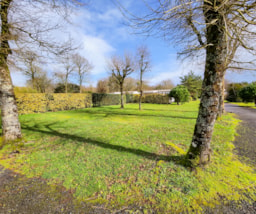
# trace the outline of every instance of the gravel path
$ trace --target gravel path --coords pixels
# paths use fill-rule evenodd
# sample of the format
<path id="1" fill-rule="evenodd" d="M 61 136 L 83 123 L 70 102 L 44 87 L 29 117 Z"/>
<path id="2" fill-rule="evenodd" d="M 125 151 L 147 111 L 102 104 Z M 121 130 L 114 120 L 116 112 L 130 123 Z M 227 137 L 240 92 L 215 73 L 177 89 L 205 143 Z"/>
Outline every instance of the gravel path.
<path id="1" fill-rule="evenodd" d="M 49 186 L 45 180 L 38 178 L 28 178 L 3 168 L 0 164 L 0 214 L 4 214 L 8 213 L 15 214 L 42 214 L 55 213 L 53 214 L 63 213 L 72 214 L 70 213 L 103 214 L 111 213 L 107 210 L 102 207 L 91 206 L 83 202 L 77 202 L 70 191 L 61 186 Z M 242 121 L 238 128 L 238 132 L 239 136 L 237 136 L 234 143 L 236 147 L 237 154 L 241 157 L 241 161 L 245 161 L 249 164 L 256 168 L 256 109 L 245 108 L 230 104 L 226 104 L 226 111 L 229 112 L 235 113 Z M 206 214 L 256 214 L 256 201 L 252 206 L 242 201 L 239 208 L 235 202 L 231 202 L 227 205 L 220 205 L 213 209 L 208 208 L 204 209 Z M 123 210 L 113 212 L 115 213 L 128 213 Z M 138 211 L 135 213 L 144 213 Z"/>

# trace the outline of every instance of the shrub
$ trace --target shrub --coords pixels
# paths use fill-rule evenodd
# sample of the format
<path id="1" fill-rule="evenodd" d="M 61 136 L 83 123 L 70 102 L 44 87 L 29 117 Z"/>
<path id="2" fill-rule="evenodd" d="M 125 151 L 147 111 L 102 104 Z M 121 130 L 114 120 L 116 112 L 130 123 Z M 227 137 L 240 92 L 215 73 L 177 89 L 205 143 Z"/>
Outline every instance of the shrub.
<path id="1" fill-rule="evenodd" d="M 190 94 L 188 90 L 185 86 L 181 85 L 180 85 L 176 87 L 171 90 L 169 94 L 170 97 L 174 97 L 174 98 L 178 105 L 180 104 L 181 101 L 181 103 L 188 102 L 189 102 L 190 98 Z"/>
<path id="2" fill-rule="evenodd" d="M 135 101 L 135 95 L 131 94 L 127 94 L 125 95 L 126 99 L 126 103 L 134 103 Z"/>
<path id="3" fill-rule="evenodd" d="M 242 100 L 242 99 L 239 94 L 240 90 L 244 87 L 248 86 L 248 83 L 232 83 L 228 85 L 227 95 L 226 100 L 230 102 L 241 102 Z"/>
<path id="4" fill-rule="evenodd" d="M 52 111 L 69 110 L 73 109 L 86 108 L 91 107 L 91 98 L 92 100 L 91 94 L 53 94 L 35 93 L 29 94 L 31 93 L 17 93 L 16 95 L 16 99 L 19 112 L 19 114 L 23 114 L 34 113 Z"/>
<path id="5" fill-rule="evenodd" d="M 16 96 L 16 100 L 19 113 L 20 114 L 37 113 L 42 112 L 46 112 L 47 110 L 47 99 L 44 93 L 17 93 Z"/>
<path id="6" fill-rule="evenodd" d="M 68 93 L 79 93 L 80 91 L 80 87 L 78 85 L 70 83 L 67 84 L 67 89 Z M 65 86 L 64 84 L 60 84 L 60 82 L 54 90 L 54 93 L 65 93 Z"/>
<path id="7" fill-rule="evenodd" d="M 146 103 L 159 104 L 168 104 L 169 102 L 169 97 L 168 95 L 154 94 L 146 94 L 145 96 L 145 93 L 142 97 L 142 103 Z M 132 99 L 133 103 L 138 103 L 139 101 L 139 96 L 141 95 L 137 95 L 137 93 L 135 96 L 134 94 Z"/>
<path id="8" fill-rule="evenodd" d="M 58 111 L 65 110 L 78 109 L 91 107 L 91 95 L 89 94 L 79 94 L 75 93 L 75 94 L 70 93 L 66 94 L 67 93 L 64 93 L 60 94 L 46 94 L 46 97 L 48 97 L 47 104 L 47 111 Z"/>
<path id="9" fill-rule="evenodd" d="M 253 83 L 245 87 L 240 90 L 239 94 L 243 101 L 244 102 L 250 102 L 254 101 L 254 102 L 256 106 L 256 83 Z"/>
<path id="10" fill-rule="evenodd" d="M 117 94 L 113 94 L 97 93 L 92 93 L 92 99 L 93 107 L 96 107 L 110 105 L 116 105 L 120 104 L 121 95 Z M 125 99 L 125 96 L 124 97 Z"/>

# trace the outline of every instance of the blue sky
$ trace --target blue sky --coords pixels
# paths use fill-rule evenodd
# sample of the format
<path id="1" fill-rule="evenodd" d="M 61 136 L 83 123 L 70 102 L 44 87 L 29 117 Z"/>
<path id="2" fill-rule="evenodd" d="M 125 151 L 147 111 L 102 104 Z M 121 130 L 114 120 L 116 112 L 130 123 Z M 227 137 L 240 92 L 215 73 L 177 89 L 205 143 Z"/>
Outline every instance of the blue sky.
<path id="1" fill-rule="evenodd" d="M 93 84 L 95 87 L 98 80 L 106 77 L 109 75 L 106 64 L 107 60 L 114 54 L 123 55 L 124 52 L 135 53 L 137 47 L 141 45 L 146 45 L 150 50 L 152 62 L 152 70 L 144 77 L 152 86 L 163 80 L 170 79 L 172 80 L 174 84 L 179 84 L 179 77 L 185 75 L 192 70 L 199 75 L 203 75 L 204 68 L 203 59 L 201 63 L 189 61 L 183 63 L 177 59 L 177 54 L 178 47 L 175 47 L 175 44 L 172 45 L 160 38 L 150 37 L 146 37 L 142 35 L 134 34 L 132 29 L 128 26 L 124 24 L 125 20 L 118 8 L 113 4 L 112 0 L 94 0 L 87 6 L 79 9 L 72 16 L 72 24 L 66 24 L 64 27 L 65 30 L 60 32 L 54 32 L 54 36 L 57 38 L 64 39 L 66 35 L 71 34 L 72 37 L 80 47 L 79 53 L 91 61 L 94 67 L 85 85 Z M 227 72 L 226 80 L 227 79 L 232 82 L 250 81 L 256 81 L 256 76 L 251 72 L 244 72 L 240 74 L 231 72 Z M 125 0 L 127 1 L 122 1 L 130 10 L 136 13 L 144 12 L 139 0 Z M 21 73 L 16 72 L 12 74 L 14 85 L 21 86 L 25 85 L 26 79 Z M 44 67 L 47 69 L 50 77 L 54 65 Z M 132 77 L 137 78 L 138 74 L 134 73 Z"/>

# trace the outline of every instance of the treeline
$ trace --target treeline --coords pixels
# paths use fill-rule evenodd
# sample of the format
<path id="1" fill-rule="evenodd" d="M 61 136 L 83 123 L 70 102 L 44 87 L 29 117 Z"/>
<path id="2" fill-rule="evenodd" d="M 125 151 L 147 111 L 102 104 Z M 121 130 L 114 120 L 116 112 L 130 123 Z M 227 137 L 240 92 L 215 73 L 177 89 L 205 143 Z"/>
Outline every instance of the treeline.
<path id="1" fill-rule="evenodd" d="M 247 82 L 243 82 L 241 83 L 233 83 L 227 84 L 227 89 L 226 100 L 230 102 L 254 102 L 256 105 L 256 82 L 249 83 Z"/>

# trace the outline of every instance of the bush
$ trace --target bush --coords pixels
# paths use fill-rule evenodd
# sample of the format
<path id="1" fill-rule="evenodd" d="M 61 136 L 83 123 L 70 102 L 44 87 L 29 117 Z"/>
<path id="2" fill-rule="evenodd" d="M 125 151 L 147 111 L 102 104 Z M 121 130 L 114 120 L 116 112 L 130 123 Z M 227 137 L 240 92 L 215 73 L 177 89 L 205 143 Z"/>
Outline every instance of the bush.
<path id="1" fill-rule="evenodd" d="M 14 93 L 37 93 L 37 90 L 35 89 L 33 89 L 29 87 L 16 87 L 15 85 L 14 89 Z"/>
<path id="2" fill-rule="evenodd" d="M 135 95 L 131 94 L 127 94 L 125 95 L 126 99 L 126 103 L 134 103 L 135 101 Z"/>
<path id="3" fill-rule="evenodd" d="M 47 98 L 44 93 L 18 93 L 14 96 L 16 96 L 16 100 L 19 113 L 20 114 L 37 113 L 42 112 L 46 112 L 47 110 Z"/>
<path id="4" fill-rule="evenodd" d="M 105 106 L 108 105 L 117 105 L 121 103 L 121 95 L 117 94 L 113 94 L 97 93 L 92 93 L 92 99 L 93 107 Z M 125 100 L 125 95 L 124 97 L 124 102 Z"/>
<path id="5" fill-rule="evenodd" d="M 180 101 L 181 103 L 188 102 L 189 102 L 190 98 L 190 94 L 188 90 L 185 86 L 181 85 L 178 86 L 174 88 L 170 91 L 169 96 L 174 98 L 178 105 L 180 104 Z"/>
<path id="6" fill-rule="evenodd" d="M 249 84 L 247 83 L 232 83 L 228 85 L 227 95 L 226 100 L 230 102 L 241 102 L 242 100 L 242 99 L 239 94 L 241 89 Z"/>
<path id="7" fill-rule="evenodd" d="M 80 91 L 80 87 L 78 85 L 70 83 L 67 84 L 67 89 L 68 93 L 79 93 Z M 58 84 L 56 88 L 54 89 L 54 93 L 65 93 L 65 85 L 63 84 Z"/>
<path id="8" fill-rule="evenodd" d="M 169 97 L 168 95 L 154 94 L 149 94 L 145 95 L 145 93 L 142 97 L 142 103 L 146 103 L 159 104 L 168 104 L 169 102 Z M 139 96 L 141 95 L 139 95 L 135 94 L 137 95 L 132 95 L 132 99 L 130 98 L 129 98 L 131 102 L 131 99 L 133 103 L 138 103 L 139 101 Z"/>
<path id="9" fill-rule="evenodd" d="M 253 102 L 253 100 L 256 106 L 256 83 L 253 83 L 245 87 L 240 90 L 239 94 L 243 101 L 244 102 Z"/>
<path id="10" fill-rule="evenodd" d="M 27 93 L 25 94 L 21 93 L 17 93 L 16 95 L 16 99 L 19 112 L 19 114 L 37 113 L 41 112 L 41 113 L 49 111 L 71 110 L 72 109 L 86 108 L 91 107 L 91 101 L 92 99 L 91 94 L 55 94 L 33 93 L 34 94 Z"/>

